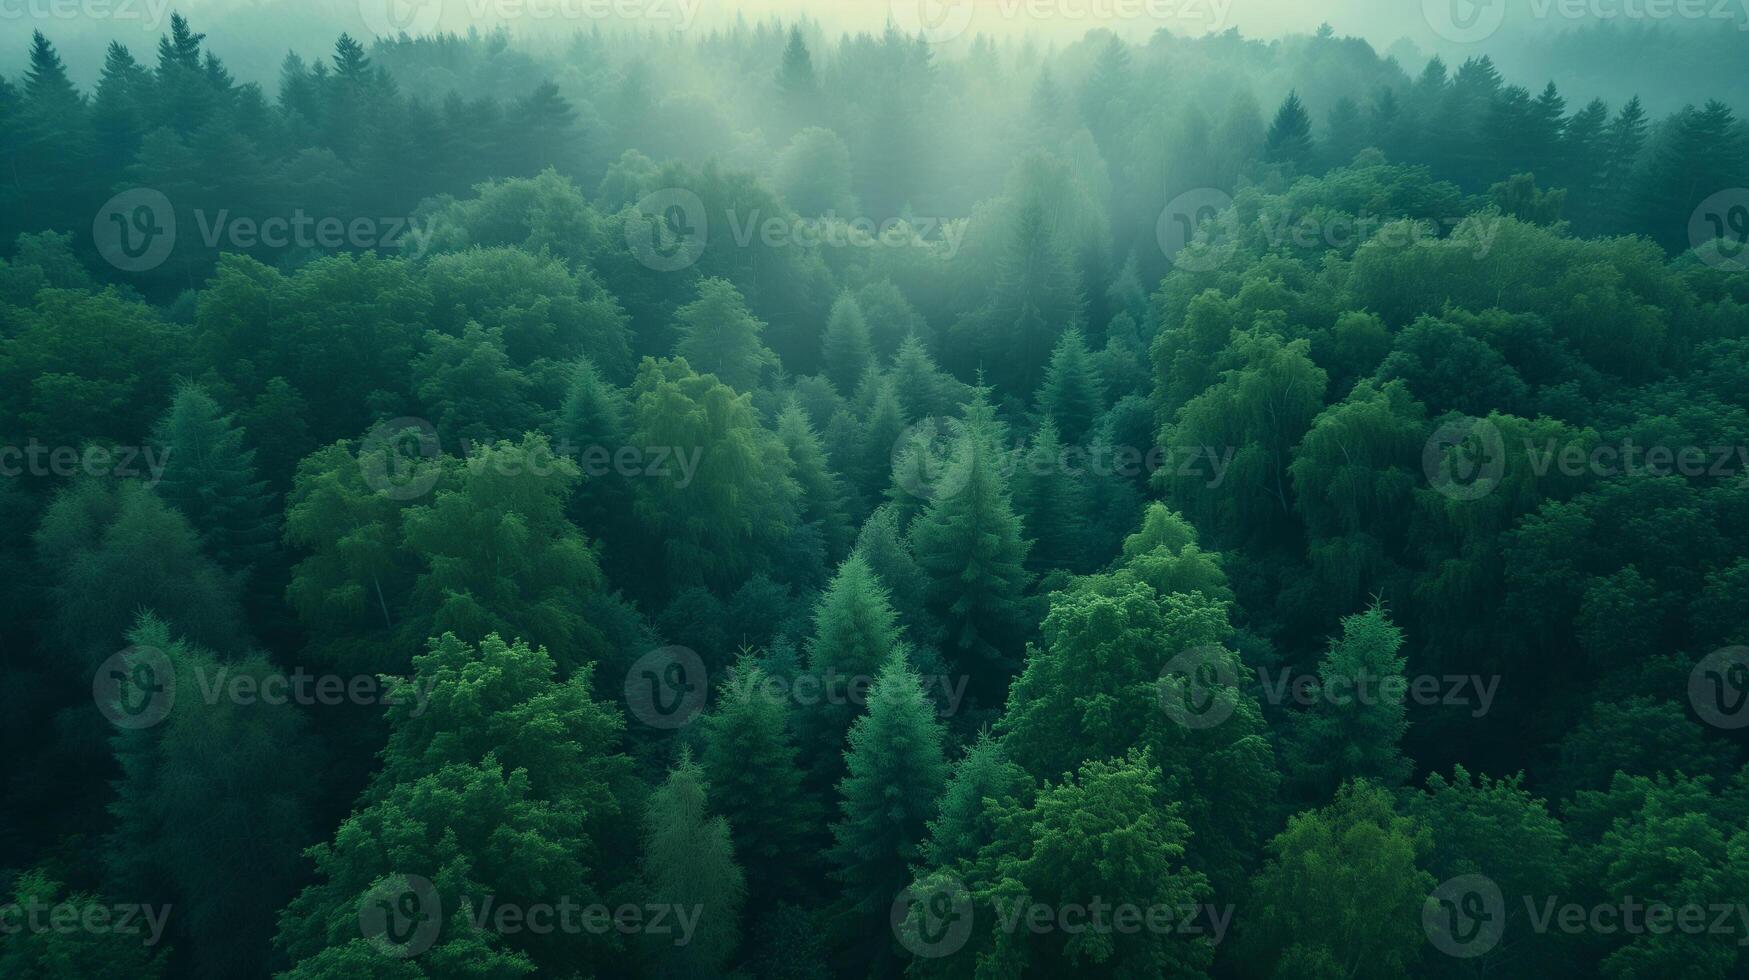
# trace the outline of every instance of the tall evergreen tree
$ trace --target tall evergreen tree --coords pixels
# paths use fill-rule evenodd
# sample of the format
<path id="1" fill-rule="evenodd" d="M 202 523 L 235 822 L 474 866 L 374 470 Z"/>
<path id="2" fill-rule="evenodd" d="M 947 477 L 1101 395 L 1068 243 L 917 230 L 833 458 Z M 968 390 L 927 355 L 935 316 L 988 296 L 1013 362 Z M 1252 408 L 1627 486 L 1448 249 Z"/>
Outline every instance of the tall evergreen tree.
<path id="1" fill-rule="evenodd" d="M 698 286 L 698 298 L 675 312 L 680 335 L 675 352 L 701 373 L 714 375 L 724 383 L 741 392 L 752 391 L 766 368 L 776 366 L 776 358 L 760 339 L 766 325 L 750 313 L 740 292 L 724 278 L 703 279 Z"/>
<path id="2" fill-rule="evenodd" d="M 1407 727 L 1402 678 L 1405 660 L 1399 654 L 1404 639 L 1402 630 L 1393 623 L 1381 604 L 1374 604 L 1370 609 L 1343 619 L 1341 639 L 1333 640 L 1320 666 L 1316 697 L 1311 710 L 1302 716 L 1290 748 L 1293 762 L 1289 769 L 1308 789 L 1311 799 L 1322 798 L 1349 778 L 1367 778 L 1390 788 L 1407 780 L 1411 765 L 1401 752 L 1400 742 Z"/>
<path id="3" fill-rule="evenodd" d="M 827 376 L 842 391 L 850 392 L 873 364 L 869 329 L 860 307 L 854 296 L 847 291 L 834 300 L 822 337 L 822 352 Z"/>
<path id="4" fill-rule="evenodd" d="M 739 915 L 746 895 L 745 879 L 733 853 L 729 823 L 723 816 L 707 814 L 708 789 L 702 768 L 693 760 L 689 748 L 683 747 L 677 765 L 650 797 L 645 816 L 644 877 L 653 902 L 696 917 L 696 932 L 688 936 L 674 927 L 667 933 L 648 932 L 643 936 L 656 964 L 655 975 L 673 980 L 718 975 L 726 969 L 739 941 Z"/>
<path id="5" fill-rule="evenodd" d="M 1309 168 L 1313 157 L 1310 117 L 1296 92 L 1290 92 L 1278 109 L 1265 138 L 1265 159 L 1270 162 L 1286 165 L 1292 173 L 1303 173 Z"/>
<path id="6" fill-rule="evenodd" d="M 179 510 L 201 534 L 204 551 L 231 570 L 247 570 L 270 555 L 277 537 L 272 502 L 265 482 L 256 479 L 253 449 L 245 448 L 245 434 L 199 384 L 183 385 L 155 429 L 154 440 L 167 454 L 163 476 L 157 487 L 160 496 Z"/>
<path id="7" fill-rule="evenodd" d="M 709 783 L 711 809 L 728 820 L 740 865 L 744 865 L 750 908 L 762 909 L 779 900 L 797 897 L 802 871 L 808 864 L 803 843 L 815 835 L 820 814 L 817 799 L 806 792 L 793 741 L 788 700 L 767 688 L 770 676 L 754 657 L 745 657 L 730 670 L 719 685 L 716 707 L 701 719 L 704 746 L 700 760 Z"/>
<path id="8" fill-rule="evenodd" d="M 1085 447 L 1092 434 L 1094 424 L 1105 408 L 1105 385 L 1094 359 L 1090 356 L 1080 330 L 1072 328 L 1066 331 L 1053 352 L 1037 399 L 1041 408 L 1054 420 L 1064 442 L 1071 446 Z"/>
<path id="9" fill-rule="evenodd" d="M 839 929 L 863 955 L 857 957 L 873 976 L 891 977 L 897 974 L 889 915 L 893 902 L 911 881 L 911 865 L 921 858 L 928 824 L 947 776 L 940 724 L 917 676 L 901 650 L 890 654 L 869 691 L 869 711 L 852 726 L 845 756 L 846 776 L 839 785 L 841 819 L 831 826 L 835 843 L 827 855 L 844 887 L 836 921 Z"/>
<path id="10" fill-rule="evenodd" d="M 1031 578 L 1023 566 L 1030 548 L 1012 504 L 1003 470 L 1002 431 L 981 388 L 966 407 L 965 432 L 933 499 L 911 525 L 910 538 L 917 559 L 929 578 L 929 607 L 946 628 L 945 646 L 962 668 L 994 681 L 1014 664 L 1025 636 L 1031 630 L 1031 610 L 1026 594 Z"/>

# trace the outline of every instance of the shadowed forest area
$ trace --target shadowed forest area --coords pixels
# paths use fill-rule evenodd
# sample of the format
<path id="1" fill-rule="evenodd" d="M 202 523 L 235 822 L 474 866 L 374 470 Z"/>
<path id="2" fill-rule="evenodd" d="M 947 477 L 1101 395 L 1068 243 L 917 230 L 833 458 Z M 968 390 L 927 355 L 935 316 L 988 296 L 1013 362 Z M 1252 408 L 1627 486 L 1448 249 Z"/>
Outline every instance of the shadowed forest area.
<path id="1" fill-rule="evenodd" d="M 1263 38 L 1235 29 L 990 34 L 897 5 L 883 32 L 761 14 L 681 30 L 647 24 L 340 33 L 315 14 L 226 15 L 222 32 L 168 10 L 150 48 L 134 24 L 87 64 L 56 47 L 63 26 L 95 57 L 94 27 L 29 6 L 1 20 L 0 224 L 0 976 L 28 978 L 1044 978 L 1745 977 L 1749 963 L 1749 90 L 1725 64 L 1749 51 L 1738 25 L 1584 24 L 1559 33 L 1477 35 L 1429 0 L 1427 26 L 1462 57 L 1345 34 L 1359 23 Z"/>

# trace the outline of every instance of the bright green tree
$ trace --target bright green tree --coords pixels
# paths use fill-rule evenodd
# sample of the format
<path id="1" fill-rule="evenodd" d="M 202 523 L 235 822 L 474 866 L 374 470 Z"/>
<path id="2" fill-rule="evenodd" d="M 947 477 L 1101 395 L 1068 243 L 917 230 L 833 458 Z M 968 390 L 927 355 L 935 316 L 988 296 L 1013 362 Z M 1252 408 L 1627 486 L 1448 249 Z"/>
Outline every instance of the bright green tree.
<path id="1" fill-rule="evenodd" d="M 696 932 L 688 936 L 677 929 L 667 934 L 645 933 L 645 946 L 655 960 L 657 976 L 679 979 L 722 974 L 738 945 L 740 908 L 747 894 L 743 874 L 734 857 L 728 820 L 707 813 L 708 788 L 703 770 L 685 747 L 665 782 L 652 793 L 646 808 L 643 870 L 651 901 L 696 916 Z"/>

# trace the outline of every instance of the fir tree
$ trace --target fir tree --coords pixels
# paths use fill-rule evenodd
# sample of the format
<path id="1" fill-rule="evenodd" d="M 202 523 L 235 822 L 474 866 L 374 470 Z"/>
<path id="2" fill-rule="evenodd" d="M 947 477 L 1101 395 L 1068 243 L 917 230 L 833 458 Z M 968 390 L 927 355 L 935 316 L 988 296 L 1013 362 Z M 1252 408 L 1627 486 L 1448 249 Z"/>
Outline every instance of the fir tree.
<path id="1" fill-rule="evenodd" d="M 720 381 L 741 392 L 751 391 L 759 382 L 762 373 L 777 363 L 775 357 L 760 339 L 766 325 L 750 313 L 740 292 L 728 280 L 712 278 L 699 282 L 697 299 L 675 311 L 680 337 L 674 351 L 700 373 L 715 375 Z"/>
<path id="2" fill-rule="evenodd" d="M 869 711 L 851 727 L 844 764 L 848 774 L 839 784 L 841 819 L 831 827 L 835 843 L 827 855 L 843 888 L 837 926 L 858 948 L 866 950 L 873 975 L 889 976 L 894 973 L 891 927 L 888 918 L 892 902 L 911 881 L 911 865 L 921 859 L 927 826 L 947 777 L 940 724 L 917 676 L 901 651 L 890 654 L 868 693 Z"/>
<path id="3" fill-rule="evenodd" d="M 1366 778 L 1390 787 L 1406 781 L 1412 765 L 1401 753 L 1400 743 L 1407 726 L 1401 683 L 1405 660 L 1399 654 L 1405 637 L 1380 604 L 1375 603 L 1370 609 L 1343 619 L 1341 639 L 1333 640 L 1319 668 L 1318 695 L 1309 714 L 1303 715 L 1291 745 L 1291 772 L 1307 786 L 1312 799 L 1323 797 L 1349 778 Z"/>
<path id="4" fill-rule="evenodd" d="M 679 936 L 647 932 L 644 937 L 657 965 L 657 976 L 678 979 L 720 975 L 726 969 L 738 943 L 740 910 L 747 893 L 741 868 L 736 863 L 730 836 L 730 825 L 724 817 L 707 815 L 708 790 L 702 768 L 693 760 L 689 749 L 683 747 L 677 765 L 650 797 L 645 816 L 644 876 L 652 901 L 696 915 L 697 931 L 683 943 Z"/>
<path id="5" fill-rule="evenodd" d="M 1104 381 L 1088 351 L 1080 330 L 1072 327 L 1065 333 L 1051 356 L 1037 400 L 1041 408 L 1054 420 L 1064 442 L 1071 446 L 1083 447 L 1088 444 L 1095 422 L 1105 409 Z"/>
<path id="6" fill-rule="evenodd" d="M 827 377 L 842 391 L 850 392 L 872 365 L 872 350 L 868 326 L 857 301 L 849 292 L 844 292 L 834 301 L 822 337 L 822 348 Z"/>
<path id="7" fill-rule="evenodd" d="M 265 482 L 257 480 L 253 449 L 245 449 L 245 434 L 198 383 L 180 387 L 168 411 L 158 424 L 153 440 L 167 453 L 163 476 L 157 488 L 159 495 L 185 515 L 200 534 L 207 554 L 231 570 L 245 570 L 269 556 L 277 537 L 273 504 Z"/>

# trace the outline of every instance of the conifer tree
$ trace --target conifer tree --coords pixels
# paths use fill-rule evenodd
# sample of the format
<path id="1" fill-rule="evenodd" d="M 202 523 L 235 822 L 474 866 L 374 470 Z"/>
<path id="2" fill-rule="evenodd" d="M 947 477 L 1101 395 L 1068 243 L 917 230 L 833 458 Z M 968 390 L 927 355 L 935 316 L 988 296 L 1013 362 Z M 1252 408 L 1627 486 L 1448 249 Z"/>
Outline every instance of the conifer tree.
<path id="1" fill-rule="evenodd" d="M 804 723 L 812 773 L 818 785 L 830 787 L 842 769 L 842 755 L 845 735 L 863 708 L 857 701 L 867 685 L 898 648 L 902 634 L 886 590 L 863 557 L 855 553 L 842 563 L 814 609 L 814 632 L 806 645 L 807 672 L 821 685 L 820 703 L 810 707 Z"/>
<path id="2" fill-rule="evenodd" d="M 939 483 L 939 492 L 912 524 L 909 533 L 914 554 L 929 578 L 929 606 L 946 630 L 945 646 L 962 667 L 996 675 L 1019 658 L 1020 645 L 1031 626 L 1027 591 L 1031 578 L 1024 565 L 1030 548 L 1014 510 L 1002 468 L 1001 431 L 982 389 L 967 406 L 965 432 L 949 465 L 958 468 Z"/>
<path id="3" fill-rule="evenodd" d="M 721 381 L 740 392 L 749 392 L 757 385 L 764 370 L 776 365 L 776 358 L 760 339 L 766 325 L 750 313 L 740 292 L 727 279 L 703 279 L 698 286 L 698 299 L 676 310 L 675 317 L 681 334 L 674 351 L 700 373 L 713 374 Z"/>
<path id="4" fill-rule="evenodd" d="M 902 650 L 890 654 L 868 693 L 869 709 L 851 728 L 844 764 L 848 774 L 839 784 L 841 818 L 831 826 L 835 843 L 827 855 L 843 888 L 837 925 L 857 948 L 866 950 L 873 975 L 890 976 L 893 972 L 892 930 L 888 918 L 893 901 L 911 881 L 911 866 L 921 858 L 928 820 L 933 814 L 947 775 L 936 712 Z"/>
<path id="5" fill-rule="evenodd" d="M 1034 544 L 1028 556 L 1030 567 L 1041 573 L 1060 568 L 1086 572 L 1097 561 L 1089 546 L 1086 523 L 1087 519 L 1088 491 L 1084 477 L 1058 437 L 1055 423 L 1048 417 L 1041 425 L 1031 445 L 1020 454 L 1014 478 L 1014 503 Z"/>
<path id="6" fill-rule="evenodd" d="M 850 547 L 853 530 L 850 524 L 842 481 L 831 469 L 819 437 L 799 403 L 793 397 L 778 416 L 776 434 L 784 446 L 794 467 L 793 476 L 801 492 L 800 502 L 804 521 L 817 527 L 825 541 L 828 558 L 837 559 Z"/>
<path id="7" fill-rule="evenodd" d="M 1411 766 L 1399 747 L 1407 727 L 1401 682 L 1405 661 L 1399 653 L 1404 640 L 1403 631 L 1394 624 L 1382 605 L 1375 602 L 1368 610 L 1343 618 L 1341 639 L 1333 640 L 1319 667 L 1318 695 L 1310 711 L 1301 717 L 1291 745 L 1291 773 L 1307 787 L 1312 799 L 1323 798 L 1346 780 L 1359 776 L 1391 788 L 1407 780 Z"/>
<path id="8" fill-rule="evenodd" d="M 805 792 L 792 735 L 789 701 L 767 687 L 770 676 L 755 658 L 745 657 L 731 668 L 719 686 L 716 708 L 701 719 L 704 744 L 700 760 L 709 783 L 711 809 L 728 820 L 739 863 L 743 866 L 752 909 L 797 894 L 801 870 L 809 864 L 803 853 L 803 842 L 814 838 L 820 813 L 816 799 Z"/>
<path id="9" fill-rule="evenodd" d="M 245 434 L 198 383 L 181 386 L 154 434 L 154 441 L 167 453 L 163 475 L 157 487 L 159 495 L 185 515 L 200 534 L 206 553 L 231 570 L 246 570 L 270 555 L 277 536 L 271 499 L 265 482 L 256 479 L 253 449 L 245 449 Z"/>
<path id="10" fill-rule="evenodd" d="M 872 365 L 872 350 L 868 326 L 858 303 L 854 296 L 847 291 L 840 294 L 833 304 L 822 337 L 822 348 L 827 377 L 843 392 L 851 391 Z"/>
<path id="11" fill-rule="evenodd" d="M 937 816 L 929 822 L 930 835 L 924 850 L 928 865 L 935 868 L 952 868 L 961 862 L 974 860 L 983 848 L 996 839 L 999 815 L 1011 806 L 1028 804 L 1033 791 L 1032 780 L 1024 770 L 1006 757 L 1000 742 L 983 731 L 964 757 L 954 764 L 941 800 Z"/>
<path id="12" fill-rule="evenodd" d="M 1265 157 L 1269 162 L 1287 165 L 1293 173 L 1302 173 L 1310 166 L 1313 153 L 1309 116 L 1297 93 L 1290 92 L 1279 108 L 1265 138 Z"/>
<path id="13" fill-rule="evenodd" d="M 726 969 L 738 943 L 740 910 L 747 893 L 742 871 L 735 861 L 727 819 L 707 814 L 708 789 L 702 768 L 693 760 L 690 749 L 683 746 L 678 764 L 650 797 L 645 816 L 644 875 L 653 902 L 696 917 L 696 932 L 689 936 L 677 931 L 643 934 L 659 975 L 674 980 L 719 975 Z"/>
<path id="14" fill-rule="evenodd" d="M 1040 406 L 1054 421 L 1063 441 L 1071 446 L 1087 446 L 1096 420 L 1105 408 L 1105 384 L 1078 328 L 1067 330 L 1052 354 L 1037 400 Z"/>

